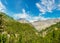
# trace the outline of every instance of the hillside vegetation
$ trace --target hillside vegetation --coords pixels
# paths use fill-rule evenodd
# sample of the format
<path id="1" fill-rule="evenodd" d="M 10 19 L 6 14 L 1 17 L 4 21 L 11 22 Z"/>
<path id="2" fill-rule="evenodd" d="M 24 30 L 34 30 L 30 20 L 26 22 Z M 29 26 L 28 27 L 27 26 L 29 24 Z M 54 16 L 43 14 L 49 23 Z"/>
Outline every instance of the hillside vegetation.
<path id="1" fill-rule="evenodd" d="M 40 31 L 40 33 L 43 38 L 43 42 L 41 43 L 60 43 L 60 22 L 57 23 L 53 25 L 52 25 L 44 30 Z"/>
<path id="2" fill-rule="evenodd" d="M 36 31 L 36 30 L 31 24 L 27 23 L 21 23 L 13 19 L 12 17 L 8 16 L 4 13 L 0 13 L 0 43 L 60 43 L 60 22 L 53 25 L 52 25 L 44 30 L 40 31 L 41 32 Z"/>
<path id="3" fill-rule="evenodd" d="M 8 43 L 8 42 L 11 43 L 17 43 L 17 42 L 22 43 L 28 43 L 28 42 L 33 40 L 33 42 L 35 42 L 34 39 L 37 39 L 38 35 L 34 34 L 37 32 L 34 27 L 30 24 L 24 23 L 20 23 L 15 20 L 12 18 L 8 16 L 4 13 L 0 13 L 0 42 L 3 43 Z M 8 40 L 9 38 L 9 42 Z M 4 37 L 4 35 L 5 35 L 5 36 Z M 8 37 L 7 38 L 7 36 L 8 36 Z M 6 41 L 7 41 L 7 42 L 6 42 Z M 15 41 L 16 41 L 16 42 L 15 42 Z"/>

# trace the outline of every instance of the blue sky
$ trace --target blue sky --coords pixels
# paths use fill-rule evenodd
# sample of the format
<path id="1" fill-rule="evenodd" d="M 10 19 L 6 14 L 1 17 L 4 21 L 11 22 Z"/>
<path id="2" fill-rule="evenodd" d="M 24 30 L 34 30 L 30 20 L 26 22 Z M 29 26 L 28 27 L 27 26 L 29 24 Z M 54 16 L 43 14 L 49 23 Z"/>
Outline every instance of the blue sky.
<path id="1" fill-rule="evenodd" d="M 31 22 L 39 20 L 45 20 L 49 19 L 60 18 L 60 0 L 0 0 L 0 12 L 4 12 L 7 13 L 7 14 L 15 19 L 24 18 L 27 20 L 29 20 Z"/>

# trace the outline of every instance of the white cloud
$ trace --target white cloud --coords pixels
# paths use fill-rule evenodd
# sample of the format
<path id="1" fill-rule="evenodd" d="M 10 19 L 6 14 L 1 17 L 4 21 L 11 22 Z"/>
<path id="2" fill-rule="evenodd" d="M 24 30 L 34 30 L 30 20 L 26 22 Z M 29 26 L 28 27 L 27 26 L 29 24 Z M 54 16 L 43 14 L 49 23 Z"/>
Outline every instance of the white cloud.
<path id="1" fill-rule="evenodd" d="M 31 22 L 36 21 L 40 18 L 36 16 L 37 17 L 33 16 L 32 16 L 27 13 L 26 13 L 25 9 L 22 9 L 22 12 L 24 13 L 15 14 L 13 15 L 15 19 L 24 18 Z"/>
<path id="2" fill-rule="evenodd" d="M 44 14 L 46 11 L 45 7 L 42 6 L 38 3 L 36 3 L 36 4 L 39 9 L 39 11 L 40 11 Z"/>
<path id="3" fill-rule="evenodd" d="M 49 17 L 45 18 L 44 16 L 35 16 L 30 19 L 28 20 L 31 22 L 38 21 L 39 20 L 43 20 L 52 19 L 54 19 Z"/>
<path id="4" fill-rule="evenodd" d="M 29 15 L 22 13 L 18 13 L 20 14 L 14 14 L 15 18 L 25 18 L 29 17 Z"/>
<path id="5" fill-rule="evenodd" d="M 39 2 L 37 3 L 36 4 L 36 5 L 41 13 L 44 14 L 47 12 L 52 12 L 54 10 L 59 7 L 60 9 L 60 5 L 57 6 L 56 2 L 55 4 L 55 0 L 41 0 L 40 4 Z"/>
<path id="6" fill-rule="evenodd" d="M 40 20 L 46 20 L 51 18 L 46 18 L 40 15 L 36 16 L 32 16 L 26 13 L 24 8 L 23 10 L 22 8 L 23 13 L 15 14 L 13 15 L 15 19 L 24 18 L 29 21 L 32 22 Z"/>
<path id="7" fill-rule="evenodd" d="M 14 14 L 14 18 L 18 18 L 16 19 L 21 18 L 26 18 L 24 19 L 30 18 L 30 15 L 25 12 L 25 9 L 22 9 L 22 12 L 24 13 Z"/>
<path id="8" fill-rule="evenodd" d="M 60 4 L 56 5 L 58 6 L 58 10 L 60 10 Z"/>
<path id="9" fill-rule="evenodd" d="M 32 16 L 25 11 L 25 9 L 22 9 L 22 12 L 24 13 L 14 14 L 15 19 L 16 18 L 24 18 L 30 21 L 31 22 L 37 21 L 40 20 L 44 20 L 51 19 L 55 19 L 53 18 L 49 18 L 51 17 L 46 18 L 43 16 L 40 15 L 47 13 L 45 12 L 50 12 L 50 14 L 53 10 L 57 9 L 60 9 L 60 4 L 58 6 L 55 2 L 55 0 L 41 0 L 41 2 L 36 3 L 37 8 L 38 8 L 41 13 L 37 16 Z M 58 8 L 58 7 L 59 7 L 59 8 Z"/>
<path id="10" fill-rule="evenodd" d="M 2 3 L 0 0 L 0 12 L 6 12 L 6 8 Z"/>
<path id="11" fill-rule="evenodd" d="M 33 16 L 35 17 L 32 17 L 32 19 L 28 21 L 32 22 L 40 20 L 46 20 L 44 17 L 40 16 L 41 17 L 37 16 Z"/>

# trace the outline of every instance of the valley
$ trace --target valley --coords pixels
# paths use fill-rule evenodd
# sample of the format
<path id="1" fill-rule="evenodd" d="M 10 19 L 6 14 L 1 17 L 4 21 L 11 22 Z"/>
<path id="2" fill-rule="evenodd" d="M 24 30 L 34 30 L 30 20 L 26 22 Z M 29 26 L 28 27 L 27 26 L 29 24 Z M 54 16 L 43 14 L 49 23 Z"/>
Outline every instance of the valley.
<path id="1" fill-rule="evenodd" d="M 0 12 L 0 43 L 59 43 L 60 41 L 60 19 L 53 19 L 47 20 L 43 21 L 45 20 L 41 21 L 37 21 L 32 23 L 30 23 L 24 19 L 19 19 L 19 21 L 15 20 L 11 17 L 2 12 Z M 21 21 L 20 22 L 20 20 L 21 20 Z M 22 21 L 23 21 L 23 22 L 22 23 Z M 26 22 L 26 23 L 25 24 L 25 22 Z"/>

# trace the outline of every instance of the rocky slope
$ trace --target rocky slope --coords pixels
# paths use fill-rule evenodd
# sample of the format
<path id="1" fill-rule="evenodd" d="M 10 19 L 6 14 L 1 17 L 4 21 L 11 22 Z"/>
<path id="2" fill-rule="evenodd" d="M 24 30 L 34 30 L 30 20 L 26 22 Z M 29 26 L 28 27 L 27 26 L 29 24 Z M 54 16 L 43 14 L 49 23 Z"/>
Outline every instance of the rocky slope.
<path id="1" fill-rule="evenodd" d="M 47 19 L 49 20 L 46 20 L 36 21 L 31 24 L 39 31 L 40 31 L 54 24 L 55 24 L 60 21 L 60 19 Z"/>
<path id="2" fill-rule="evenodd" d="M 21 23 L 28 23 L 33 25 L 36 29 L 37 30 L 39 31 L 43 30 L 48 27 L 52 25 L 58 23 L 56 22 L 60 22 L 60 19 L 53 19 L 43 20 L 32 22 L 31 23 L 27 20 L 23 18 L 19 18 L 21 19 L 17 20 Z"/>

